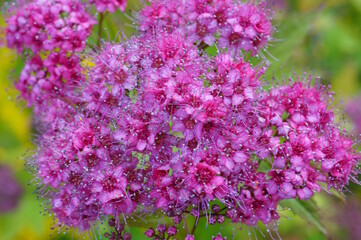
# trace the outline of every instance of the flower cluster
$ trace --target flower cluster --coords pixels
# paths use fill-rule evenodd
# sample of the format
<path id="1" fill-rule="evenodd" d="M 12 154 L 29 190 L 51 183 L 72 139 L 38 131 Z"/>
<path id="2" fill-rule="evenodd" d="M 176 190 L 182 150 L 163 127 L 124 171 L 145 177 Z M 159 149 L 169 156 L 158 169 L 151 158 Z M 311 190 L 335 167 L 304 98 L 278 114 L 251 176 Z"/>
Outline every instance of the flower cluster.
<path id="1" fill-rule="evenodd" d="M 233 55 L 238 55 L 241 49 L 247 52 L 251 52 L 253 55 L 257 53 L 259 49 L 265 47 L 268 41 L 271 37 L 272 30 L 271 19 L 272 14 L 267 10 L 265 2 L 260 2 L 257 7 L 251 3 L 240 4 L 230 0 L 189 0 L 185 5 L 184 1 L 162 0 L 164 1 L 156 0 L 151 5 L 144 8 L 138 15 L 139 27 L 141 31 L 152 34 L 160 29 L 170 32 L 181 29 L 182 32 L 186 32 L 193 41 L 204 46 L 211 46 L 216 44 L 220 49 L 228 49 L 228 52 Z"/>
<path id="2" fill-rule="evenodd" d="M 86 40 L 90 34 L 92 27 L 96 22 L 86 10 L 86 5 L 79 1 L 69 0 L 56 0 L 50 1 L 36 0 L 17 7 L 14 15 L 7 19 L 6 40 L 8 47 L 17 49 L 19 53 L 31 52 L 19 79 L 15 85 L 20 92 L 22 97 L 28 102 L 28 106 L 35 105 L 35 112 L 50 99 L 64 97 L 82 80 L 81 69 L 79 65 L 80 59 L 76 54 L 85 48 Z"/>
<path id="3" fill-rule="evenodd" d="M 339 131 L 339 129 L 334 123 L 334 115 L 327 104 L 332 93 L 325 92 L 325 87 L 311 88 L 299 82 L 297 82 L 289 86 L 272 89 L 270 93 L 262 98 L 263 106 L 267 106 L 262 110 L 265 121 L 269 121 L 269 125 L 274 128 L 273 136 L 279 138 L 282 143 L 273 149 L 274 162 L 275 172 L 271 174 L 276 178 L 281 174 L 286 177 L 282 181 L 278 181 L 277 184 L 282 186 L 285 197 L 290 198 L 297 196 L 301 199 L 307 199 L 312 196 L 315 191 L 320 191 L 320 186 L 316 182 L 324 182 L 340 191 L 348 181 L 353 168 L 358 163 L 359 155 L 352 149 L 353 141 Z"/>
<path id="4" fill-rule="evenodd" d="M 353 149 L 353 143 L 339 128 L 329 107 L 330 93 L 323 87 L 295 79 L 284 86 L 263 90 L 260 79 L 267 68 L 261 65 L 254 67 L 247 60 L 244 53 L 259 54 L 269 39 L 272 31 L 271 20 L 265 3 L 245 3 L 226 0 L 207 0 L 178 1 L 158 0 L 145 7 L 137 16 L 140 32 L 123 43 L 104 43 L 101 50 L 86 56 L 93 64 L 71 85 L 71 79 L 81 71 L 75 48 L 63 50 L 68 54 L 52 49 L 46 59 L 34 56 L 24 69 L 21 78 L 24 86 L 18 87 L 30 104 L 34 93 L 38 99 L 51 94 L 53 103 L 47 108 L 38 109 L 37 117 L 41 123 L 38 151 L 31 163 L 35 168 L 40 185 L 46 187 L 52 211 L 61 224 L 86 230 L 105 217 L 112 217 L 108 224 L 116 230 L 105 235 L 112 239 L 131 239 L 120 220 L 135 213 L 152 214 L 160 212 L 173 219 L 174 225 L 151 226 L 145 233 L 146 237 L 154 239 L 168 239 L 178 234 L 178 227 L 185 218 L 192 215 L 196 220 L 193 229 L 185 239 L 194 239 L 194 232 L 199 218 L 206 217 L 209 224 L 222 224 L 227 221 L 254 226 L 259 222 L 267 224 L 280 218 L 276 208 L 283 199 L 307 200 L 323 187 L 340 190 L 358 173 L 355 168 L 361 156 Z M 98 11 L 111 10 L 113 1 L 97 1 Z M 207 56 L 205 49 L 212 45 L 221 49 L 215 57 Z M 60 85 L 52 85 L 52 78 L 61 79 Z M 73 14 L 59 14 L 62 21 Z M 70 29 L 79 29 L 82 24 L 78 24 Z M 213 239 L 226 239 L 219 235 Z M 93 24 L 88 18 L 88 28 Z M 50 31 L 43 27 L 41 33 Z M 120 7 L 123 2 L 115 1 Z M 52 96 L 53 88 L 58 91 Z"/>
<path id="5" fill-rule="evenodd" d="M 75 87 L 84 80 L 82 74 L 83 71 L 80 65 L 81 60 L 78 53 L 85 49 L 87 38 L 91 35 L 92 28 L 97 22 L 89 12 L 86 2 L 71 0 L 54 0 L 50 1 L 36 0 L 16 8 L 16 13 L 7 19 L 6 38 L 7 46 L 27 55 L 32 51 L 19 78 L 14 86 L 20 91 L 22 98 L 26 100 L 29 106 L 34 106 L 35 113 L 42 114 L 40 108 L 48 107 L 54 99 L 69 98 Z M 107 11 L 113 12 L 118 8 L 123 12 L 126 6 L 127 0 L 118 1 L 98 0 L 88 2 L 94 4 L 99 12 Z"/>

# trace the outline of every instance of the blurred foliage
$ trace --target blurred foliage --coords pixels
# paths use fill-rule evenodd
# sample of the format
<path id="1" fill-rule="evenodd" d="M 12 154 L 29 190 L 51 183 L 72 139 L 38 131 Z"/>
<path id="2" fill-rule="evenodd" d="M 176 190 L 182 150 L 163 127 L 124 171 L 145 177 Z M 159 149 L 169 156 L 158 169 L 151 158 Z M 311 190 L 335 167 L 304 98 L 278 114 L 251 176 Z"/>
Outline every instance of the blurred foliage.
<path id="1" fill-rule="evenodd" d="M 279 79 L 290 75 L 294 72 L 301 74 L 305 72 L 319 75 L 324 83 L 331 83 L 333 90 L 346 101 L 360 93 L 361 81 L 361 0 L 274 0 L 281 8 L 276 15 L 277 32 L 272 43 L 264 53 L 271 64 L 264 80 L 269 81 L 273 78 Z M 63 239 L 77 239 L 77 233 L 62 234 L 50 229 L 53 220 L 43 213 L 44 208 L 33 193 L 34 188 L 26 185 L 32 177 L 24 167 L 25 156 L 30 156 L 34 149 L 31 140 L 34 134 L 31 119 L 31 111 L 24 106 L 17 98 L 17 94 L 12 85 L 11 76 L 19 72 L 23 64 L 16 56 L 14 52 L 2 47 L 0 53 L 1 70 L 0 74 L 0 162 L 11 166 L 19 182 L 25 186 L 26 191 L 17 209 L 13 212 L 0 216 L 0 240 Z M 280 210 L 279 233 L 283 239 L 290 240 L 304 239 L 308 240 L 335 239 L 348 239 L 347 231 L 339 226 L 337 222 L 338 209 L 342 209 L 344 204 L 340 196 L 331 196 L 326 193 L 321 193 L 311 202 L 285 201 L 282 205 Z M 102 34 L 105 39 L 114 40 L 124 36 L 129 36 L 133 30 L 130 9 L 135 10 L 141 6 L 135 0 L 131 0 L 127 12 L 127 17 L 118 12 L 114 15 L 108 15 L 104 25 L 106 29 Z M 248 239 L 248 233 L 254 233 L 246 228 L 242 230 L 240 225 L 223 224 L 222 232 L 231 239 Z M 197 239 L 208 239 L 222 230 L 217 226 L 208 226 L 205 232 L 202 228 L 206 223 L 201 221 L 196 233 Z M 144 239 L 145 223 L 140 221 L 131 228 L 133 239 Z M 260 230 L 255 231 L 259 239 L 271 239 L 264 226 L 260 226 Z M 361 203 L 361 187 L 350 186 L 356 197 Z M 96 30 L 89 41 L 89 45 L 94 45 L 98 38 Z M 277 238 L 276 233 L 271 234 Z M 314 209 L 318 209 L 316 215 Z M 9 75 L 12 71 L 16 73 Z"/>

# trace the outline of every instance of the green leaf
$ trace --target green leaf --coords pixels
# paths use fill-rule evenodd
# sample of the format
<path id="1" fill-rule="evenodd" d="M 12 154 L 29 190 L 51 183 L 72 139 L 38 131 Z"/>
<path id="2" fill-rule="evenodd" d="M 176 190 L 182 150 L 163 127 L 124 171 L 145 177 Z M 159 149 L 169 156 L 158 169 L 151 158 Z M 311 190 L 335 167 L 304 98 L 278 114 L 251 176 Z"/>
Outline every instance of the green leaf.
<path id="1" fill-rule="evenodd" d="M 304 201 L 296 199 L 287 199 L 289 200 L 284 200 L 279 204 L 283 207 L 290 208 L 294 214 L 298 215 L 303 218 L 305 218 L 308 222 L 312 224 L 320 231 L 326 236 L 328 236 L 328 232 L 321 222 L 320 218 L 318 214 L 318 208 L 316 204 L 313 200 Z"/>
<path id="2" fill-rule="evenodd" d="M 175 146 L 172 146 L 172 149 L 173 153 L 180 152 L 181 152 L 181 149 Z"/>
<path id="3" fill-rule="evenodd" d="M 147 165 L 149 162 L 149 154 L 145 154 L 135 151 L 133 151 L 132 154 L 132 156 L 137 158 L 138 160 L 137 169 L 144 169 L 148 167 Z"/>
<path id="4" fill-rule="evenodd" d="M 290 115 L 287 111 L 284 111 L 282 115 L 281 116 L 282 120 L 284 121 L 288 119 Z"/>
<path id="5" fill-rule="evenodd" d="M 258 170 L 259 171 L 263 172 L 267 172 L 272 169 L 272 164 L 271 160 L 265 159 L 261 159 L 259 163 Z"/>
<path id="6" fill-rule="evenodd" d="M 137 90 L 135 89 L 131 89 L 133 90 L 129 91 L 129 96 L 134 104 L 135 101 L 136 103 L 137 95 Z"/>
<path id="7" fill-rule="evenodd" d="M 279 41 L 272 44 L 275 46 L 271 47 L 266 50 L 271 54 L 265 53 L 266 57 L 270 60 L 271 64 L 266 73 L 266 79 L 270 79 L 273 77 L 280 77 L 284 74 L 287 74 L 294 70 L 292 66 L 295 65 L 293 57 L 301 47 L 305 41 L 308 34 L 312 28 L 312 24 L 317 16 L 317 13 L 313 12 L 312 13 L 302 14 L 304 15 L 296 14 L 287 16 L 287 20 L 281 25 L 279 29 L 279 33 L 274 37 Z M 276 59 L 272 59 L 274 55 Z"/>
<path id="8" fill-rule="evenodd" d="M 361 0 L 352 0 L 350 1 L 355 8 L 361 13 Z"/>
<path id="9" fill-rule="evenodd" d="M 216 56 L 217 54 L 217 48 L 214 44 L 213 46 L 208 46 L 205 50 L 206 54 L 210 57 Z"/>
<path id="10" fill-rule="evenodd" d="M 326 192 L 331 195 L 333 196 L 344 203 L 345 205 L 347 202 L 347 200 L 345 196 L 342 192 L 340 192 L 333 188 L 327 189 L 328 188 L 326 183 L 320 183 L 320 186 L 327 190 Z"/>

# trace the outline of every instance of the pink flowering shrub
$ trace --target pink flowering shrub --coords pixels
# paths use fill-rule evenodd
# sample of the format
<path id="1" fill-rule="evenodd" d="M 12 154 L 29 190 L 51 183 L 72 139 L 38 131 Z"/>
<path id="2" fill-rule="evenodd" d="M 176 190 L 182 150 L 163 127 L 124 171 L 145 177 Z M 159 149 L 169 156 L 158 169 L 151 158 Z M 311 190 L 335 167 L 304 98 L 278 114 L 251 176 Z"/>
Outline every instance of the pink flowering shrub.
<path id="1" fill-rule="evenodd" d="M 29 106 L 34 106 L 35 118 L 39 124 L 38 150 L 30 162 L 35 169 L 39 187 L 47 190 L 46 197 L 59 226 L 66 225 L 85 231 L 96 225 L 98 220 L 109 219 L 108 224 L 114 230 L 104 235 L 111 239 L 131 239 L 125 219 L 139 213 L 149 216 L 160 213 L 172 219 L 173 225 L 160 224 L 147 230 L 144 236 L 154 239 L 168 239 L 176 236 L 186 218 L 195 217 L 194 229 L 183 236 L 188 240 L 193 239 L 199 217 L 206 217 L 209 225 L 231 222 L 254 226 L 259 222 L 268 224 L 279 219 L 277 207 L 283 199 L 307 200 L 323 188 L 334 188 L 339 191 L 358 174 L 356 167 L 360 158 L 353 146 L 353 141 L 337 126 L 330 104 L 330 92 L 321 85 L 295 79 L 291 79 L 281 86 L 271 86 L 269 90 L 262 89 L 261 78 L 267 66 L 252 66 L 245 56 L 260 54 L 272 35 L 272 13 L 265 2 L 257 3 L 222 0 L 197 0 L 187 1 L 161 0 L 152 1 L 135 15 L 139 30 L 136 35 L 121 43 L 105 42 L 99 51 L 94 51 L 86 56 L 93 66 L 85 68 L 80 65 L 81 55 L 92 27 L 96 23 L 85 4 L 79 1 L 63 0 L 45 1 L 37 0 L 21 7 L 9 18 L 6 36 L 8 46 L 17 49 L 20 53 L 28 49 L 31 55 L 15 85 Z M 99 12 L 106 11 L 124 10 L 127 1 L 103 1 L 89 1 Z M 218 49 L 216 57 L 205 53 L 211 46 Z M 220 234 L 212 239 L 225 239 Z"/>

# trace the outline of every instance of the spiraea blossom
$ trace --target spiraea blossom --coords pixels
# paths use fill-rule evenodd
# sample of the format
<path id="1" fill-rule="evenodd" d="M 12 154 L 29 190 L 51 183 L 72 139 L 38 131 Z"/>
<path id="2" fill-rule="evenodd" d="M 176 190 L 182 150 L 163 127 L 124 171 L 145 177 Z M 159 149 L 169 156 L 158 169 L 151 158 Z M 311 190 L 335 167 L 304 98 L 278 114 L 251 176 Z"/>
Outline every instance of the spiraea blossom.
<path id="1" fill-rule="evenodd" d="M 269 10 L 267 10 L 265 2 L 260 3 L 256 6 L 251 3 L 245 3 L 241 4 L 231 0 L 199 0 L 181 1 L 165 0 L 161 1 L 151 1 L 151 5 L 146 7 L 139 13 L 137 18 L 139 22 L 140 30 L 151 34 L 160 29 L 170 32 L 180 29 L 188 33 L 191 39 L 198 44 L 204 44 L 207 46 L 211 46 L 215 44 L 222 49 L 227 49 L 230 54 L 235 55 L 239 55 L 241 49 L 252 53 L 253 55 L 257 53 L 259 49 L 265 47 L 267 42 L 270 38 L 272 30 L 271 20 Z"/>
<path id="2" fill-rule="evenodd" d="M 173 239 L 181 232 L 186 218 L 195 218 L 193 228 L 182 236 L 187 240 L 196 239 L 198 220 L 205 217 L 208 224 L 240 223 L 253 228 L 260 222 L 267 225 L 279 219 L 278 206 L 283 199 L 307 200 L 323 188 L 334 188 L 340 192 L 349 181 L 356 181 L 357 167 L 360 157 L 351 138 L 339 129 L 330 105 L 332 93 L 319 84 L 293 77 L 283 84 L 264 90 L 261 79 L 268 66 L 250 64 L 246 56 L 261 55 L 273 32 L 271 11 L 266 2 L 245 2 L 226 0 L 205 0 L 179 1 L 157 0 L 148 2 L 135 16 L 138 30 L 134 36 L 122 42 L 104 42 L 99 50 L 83 54 L 92 64 L 85 68 L 79 65 L 81 56 L 75 53 L 83 49 L 94 20 L 78 3 L 73 5 L 66 1 L 52 1 L 42 5 L 37 1 L 26 6 L 9 18 L 7 32 L 8 46 L 22 51 L 26 48 L 32 50 L 33 55 L 24 68 L 16 85 L 25 100 L 37 110 L 34 117 L 39 123 L 38 151 L 29 162 L 34 168 L 40 189 L 46 189 L 45 199 L 60 226 L 70 226 L 86 231 L 105 219 L 113 230 L 103 235 L 111 239 L 132 239 L 128 226 L 133 216 L 161 215 L 169 219 L 168 223 L 149 224 L 145 237 L 153 239 Z M 124 11 L 125 1 L 93 1 L 98 11 L 114 11 L 116 7 Z M 53 20 L 40 22 L 35 27 L 23 19 L 37 16 L 30 11 L 43 14 L 40 19 L 45 19 L 46 11 L 52 12 Z M 212 46 L 218 49 L 216 56 L 208 56 L 205 50 Z M 44 36 L 44 42 L 33 41 L 35 35 Z M 227 239 L 220 234 L 212 239 Z M 62 34 L 71 34 L 62 39 Z M 41 52 L 48 53 L 45 58 Z"/>
<path id="3" fill-rule="evenodd" d="M 9 11 L 15 11 L 13 15 L 7 20 L 6 37 L 7 47 L 14 48 L 20 53 L 28 55 L 23 69 L 19 79 L 16 81 L 15 86 L 20 92 L 22 97 L 26 100 L 29 106 L 35 106 L 35 112 L 40 113 L 43 111 L 39 108 L 46 108 L 50 101 L 57 98 L 60 99 L 69 95 L 76 85 L 82 81 L 81 69 L 79 65 L 80 57 L 76 54 L 85 48 L 86 40 L 90 34 L 92 27 L 96 22 L 86 9 L 86 5 L 80 1 L 68 0 L 55 0 L 49 1 L 38 0 L 30 2 L 18 2 L 14 10 L 11 7 Z"/>

